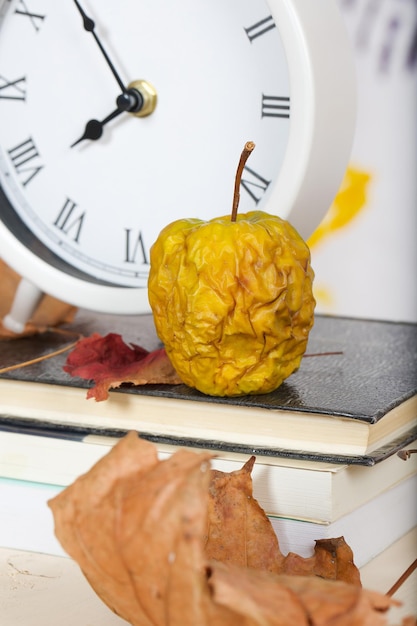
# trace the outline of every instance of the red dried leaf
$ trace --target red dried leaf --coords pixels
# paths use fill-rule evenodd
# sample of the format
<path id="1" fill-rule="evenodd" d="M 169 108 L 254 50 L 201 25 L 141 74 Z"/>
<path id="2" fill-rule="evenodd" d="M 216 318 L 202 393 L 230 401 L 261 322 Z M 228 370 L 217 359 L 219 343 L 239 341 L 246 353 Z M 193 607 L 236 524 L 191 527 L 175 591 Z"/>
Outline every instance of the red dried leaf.
<path id="1" fill-rule="evenodd" d="M 68 356 L 63 369 L 72 376 L 94 381 L 95 386 L 88 391 L 87 398 L 94 398 L 99 401 L 107 399 L 109 389 L 118 387 L 124 383 L 130 383 L 135 385 L 154 384 L 180 384 L 181 382 L 170 362 L 164 348 L 149 352 L 142 347 L 134 344 L 127 345 L 119 334 L 110 333 L 105 336 L 95 333 L 88 337 L 80 340 L 74 349 Z"/>

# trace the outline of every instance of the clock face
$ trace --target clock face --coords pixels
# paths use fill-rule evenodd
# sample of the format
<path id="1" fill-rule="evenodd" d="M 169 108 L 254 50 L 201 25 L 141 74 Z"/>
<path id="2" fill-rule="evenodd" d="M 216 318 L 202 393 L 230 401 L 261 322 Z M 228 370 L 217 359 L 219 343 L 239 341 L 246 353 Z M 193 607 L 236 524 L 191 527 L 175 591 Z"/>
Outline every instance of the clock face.
<path id="1" fill-rule="evenodd" d="M 297 101 L 297 76 L 292 76 L 282 31 L 269 4 L 263 0 L 178 0 L 174 3 L 100 0 L 62 0 L 0 1 L 0 211 L 3 233 L 7 231 L 0 253 L 25 277 L 38 265 L 40 287 L 72 303 L 94 307 L 94 302 L 77 297 L 83 284 L 100 293 L 98 308 L 113 310 L 119 293 L 126 313 L 147 309 L 147 282 L 149 267 L 149 250 L 162 228 L 175 219 L 189 216 L 207 220 L 231 211 L 235 173 L 240 153 L 248 139 L 257 144 L 242 177 L 239 212 L 262 209 L 288 218 L 295 193 L 284 190 L 297 187 L 304 161 L 284 185 L 279 179 L 289 149 L 291 124 L 304 125 L 302 107 L 313 108 L 313 103 Z M 155 94 L 148 116 L 140 116 L 140 97 L 147 98 L 147 89 Z M 9 243 L 13 238 L 24 251 L 21 257 Z M 293 140 L 294 146 L 303 142 L 302 138 Z"/>

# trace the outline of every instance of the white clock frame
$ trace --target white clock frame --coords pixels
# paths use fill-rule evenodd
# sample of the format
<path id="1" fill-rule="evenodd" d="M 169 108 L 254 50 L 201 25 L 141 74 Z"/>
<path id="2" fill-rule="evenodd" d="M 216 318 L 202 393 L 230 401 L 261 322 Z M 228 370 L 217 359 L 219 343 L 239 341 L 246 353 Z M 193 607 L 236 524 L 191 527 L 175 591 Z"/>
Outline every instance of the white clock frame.
<path id="1" fill-rule="evenodd" d="M 290 74 L 291 108 L 290 132 L 284 162 L 270 195 L 268 205 L 262 209 L 274 214 L 280 207 L 280 214 L 291 222 L 305 239 L 314 231 L 329 208 L 341 182 L 348 162 L 354 133 L 356 92 L 353 56 L 340 12 L 335 0 L 269 0 L 268 4 L 283 41 Z M 17 239 L 0 220 L 0 256 L 23 277 L 12 310 L 2 323 L 16 332 L 21 331 L 43 292 L 80 307 L 103 312 L 119 314 L 133 314 L 150 312 L 146 289 L 105 286 L 88 282 L 62 272 L 37 256 Z"/>

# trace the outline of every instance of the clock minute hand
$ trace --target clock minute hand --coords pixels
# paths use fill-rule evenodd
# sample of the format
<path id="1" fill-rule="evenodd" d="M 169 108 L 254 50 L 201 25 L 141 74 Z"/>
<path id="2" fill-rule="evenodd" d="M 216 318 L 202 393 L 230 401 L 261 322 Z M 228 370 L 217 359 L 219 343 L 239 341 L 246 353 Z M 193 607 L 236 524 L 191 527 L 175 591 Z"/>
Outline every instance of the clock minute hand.
<path id="1" fill-rule="evenodd" d="M 95 23 L 85 12 L 78 1 L 79 0 L 74 0 L 75 4 L 77 7 L 82 17 L 83 21 L 84 28 L 87 32 L 91 32 L 98 46 L 104 57 L 118 84 L 122 91 L 124 93 L 127 89 L 119 74 L 113 64 L 95 31 Z"/>

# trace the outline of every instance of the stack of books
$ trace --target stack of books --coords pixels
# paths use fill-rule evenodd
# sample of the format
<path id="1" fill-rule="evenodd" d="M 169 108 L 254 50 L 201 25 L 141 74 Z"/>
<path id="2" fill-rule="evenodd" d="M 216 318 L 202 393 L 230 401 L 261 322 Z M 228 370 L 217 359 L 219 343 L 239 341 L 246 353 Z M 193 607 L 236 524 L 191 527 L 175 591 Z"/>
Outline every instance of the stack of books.
<path id="1" fill-rule="evenodd" d="M 101 458 L 128 431 L 133 430 L 155 443 L 163 460 L 180 446 L 213 451 L 213 467 L 228 472 L 239 469 L 251 455 L 257 456 L 253 472 L 254 494 L 270 518 L 277 533 L 282 551 L 311 556 L 315 540 L 343 535 L 353 550 L 359 568 L 417 525 L 417 454 L 403 460 L 396 453 L 412 446 L 417 437 L 417 325 L 317 315 L 301 367 L 273 394 L 235 398 L 210 398 L 183 385 L 146 385 L 142 387 L 124 387 L 110 392 L 110 399 L 99 403 L 85 398 L 91 382 L 72 378 L 63 370 L 66 353 L 44 360 L 38 358 L 65 346 L 68 336 L 54 332 L 0 343 L 0 546 L 58 554 L 64 554 L 54 537 L 52 517 L 46 502 Z M 150 350 L 160 347 L 150 316 L 114 317 L 80 311 L 67 331 L 81 335 L 120 333 L 126 342 L 136 343 Z M 31 361 L 30 365 L 18 368 L 19 363 Z"/>

